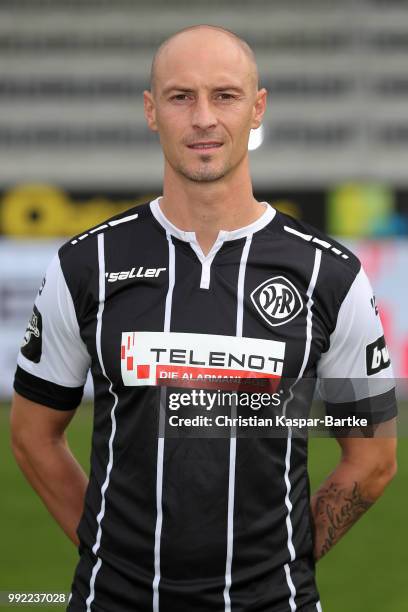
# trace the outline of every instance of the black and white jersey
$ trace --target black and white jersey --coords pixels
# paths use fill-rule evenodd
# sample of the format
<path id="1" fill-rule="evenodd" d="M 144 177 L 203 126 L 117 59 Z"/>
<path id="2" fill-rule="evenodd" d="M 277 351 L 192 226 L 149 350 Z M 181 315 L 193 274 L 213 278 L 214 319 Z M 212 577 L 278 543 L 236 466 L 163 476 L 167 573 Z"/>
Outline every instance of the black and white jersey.
<path id="1" fill-rule="evenodd" d="M 168 401 L 183 380 L 270 380 L 276 391 L 283 380 L 319 379 L 328 411 L 365 413 L 375 404 L 374 420 L 380 422 L 394 417 L 396 410 L 390 361 L 370 285 L 358 259 L 344 247 L 307 225 L 266 206 L 264 214 L 254 223 L 235 231 L 221 231 L 209 253 L 204 255 L 193 232 L 179 231 L 162 213 L 158 199 L 113 218 L 64 244 L 50 265 L 37 298 L 18 361 L 15 390 L 29 399 L 61 411 L 78 407 L 89 368 L 92 374 L 95 396 L 90 479 L 78 533 L 81 545 L 68 609 L 72 612 L 99 611 L 207 612 L 211 611 L 302 612 L 321 610 L 315 582 L 307 463 L 307 439 L 293 436 L 290 425 L 282 436 L 239 436 L 231 426 L 224 436 L 183 436 L 170 426 L 169 415 L 181 414 Z M 279 409 L 286 416 L 294 413 L 293 383 Z"/>

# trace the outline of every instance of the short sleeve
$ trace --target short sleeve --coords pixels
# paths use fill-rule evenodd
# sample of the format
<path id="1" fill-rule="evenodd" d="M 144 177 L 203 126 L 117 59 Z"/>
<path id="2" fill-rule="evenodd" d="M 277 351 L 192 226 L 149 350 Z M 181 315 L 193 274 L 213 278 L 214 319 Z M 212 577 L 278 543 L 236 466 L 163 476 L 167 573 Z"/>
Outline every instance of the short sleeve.
<path id="1" fill-rule="evenodd" d="M 353 415 L 366 416 L 372 424 L 392 419 L 396 414 L 395 384 L 391 362 L 380 318 L 371 286 L 363 268 L 361 267 L 349 289 L 339 309 L 335 330 L 331 333 L 329 349 L 321 356 L 317 369 L 320 393 L 326 404 L 327 413 L 336 416 Z"/>
<path id="2" fill-rule="evenodd" d="M 33 312 L 29 321 L 21 348 L 18 356 L 14 387 L 18 393 L 30 400 L 53 408 L 67 410 L 76 408 L 80 403 L 90 363 L 89 354 L 81 337 L 73 301 L 62 271 L 58 253 L 51 262 L 34 303 Z"/>

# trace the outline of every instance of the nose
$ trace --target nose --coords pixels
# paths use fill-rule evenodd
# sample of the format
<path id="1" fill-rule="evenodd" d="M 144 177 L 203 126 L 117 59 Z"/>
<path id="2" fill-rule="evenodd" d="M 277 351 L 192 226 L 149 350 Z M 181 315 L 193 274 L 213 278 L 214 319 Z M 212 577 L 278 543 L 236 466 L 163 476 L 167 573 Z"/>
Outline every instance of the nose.
<path id="1" fill-rule="evenodd" d="M 193 127 L 200 128 L 198 129 L 206 130 L 213 127 L 217 124 L 217 120 L 214 111 L 211 106 L 210 101 L 204 96 L 199 96 L 196 100 L 193 111 L 192 117 L 192 121 Z"/>

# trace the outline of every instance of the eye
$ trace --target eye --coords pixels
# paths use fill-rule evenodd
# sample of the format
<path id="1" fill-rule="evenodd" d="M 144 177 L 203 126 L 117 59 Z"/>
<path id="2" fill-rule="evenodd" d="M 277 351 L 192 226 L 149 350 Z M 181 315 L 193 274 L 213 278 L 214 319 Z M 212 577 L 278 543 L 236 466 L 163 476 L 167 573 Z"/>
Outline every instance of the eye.
<path id="1" fill-rule="evenodd" d="M 236 97 L 232 94 L 227 92 L 222 92 L 217 94 L 217 98 L 221 100 L 227 101 L 235 98 Z"/>
<path id="2" fill-rule="evenodd" d="M 170 98 L 172 101 L 181 102 L 188 100 L 189 98 L 188 94 L 178 94 L 174 95 Z"/>

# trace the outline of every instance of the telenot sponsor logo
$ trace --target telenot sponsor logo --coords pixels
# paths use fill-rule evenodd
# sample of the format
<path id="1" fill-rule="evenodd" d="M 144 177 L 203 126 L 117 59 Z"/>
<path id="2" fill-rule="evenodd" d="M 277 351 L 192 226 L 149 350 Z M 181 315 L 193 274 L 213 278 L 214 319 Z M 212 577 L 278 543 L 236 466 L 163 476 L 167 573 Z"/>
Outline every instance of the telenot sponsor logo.
<path id="1" fill-rule="evenodd" d="M 258 312 L 269 325 L 274 326 L 282 325 L 292 320 L 301 312 L 303 305 L 299 292 L 293 284 L 289 280 L 282 276 L 277 276 L 267 280 L 257 287 L 251 294 L 251 299 Z"/>
<path id="2" fill-rule="evenodd" d="M 174 380 L 190 380 L 261 379 L 281 379 L 285 349 L 285 342 L 242 337 L 202 334 L 170 332 L 123 332 L 122 336 L 121 349 L 121 370 L 123 382 L 126 386 L 149 385 L 156 385 L 160 379 Z"/>

